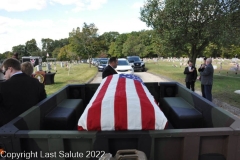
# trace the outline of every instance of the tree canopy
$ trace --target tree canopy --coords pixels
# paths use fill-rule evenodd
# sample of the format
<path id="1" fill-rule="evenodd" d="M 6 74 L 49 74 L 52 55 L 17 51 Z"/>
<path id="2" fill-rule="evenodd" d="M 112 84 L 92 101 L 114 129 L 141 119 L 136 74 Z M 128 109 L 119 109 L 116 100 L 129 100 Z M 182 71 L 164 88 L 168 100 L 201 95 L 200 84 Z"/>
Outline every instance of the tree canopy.
<path id="1" fill-rule="evenodd" d="M 84 23 L 81 31 L 79 27 L 78 27 L 71 32 L 69 34 L 70 45 L 72 49 L 72 51 L 76 52 L 79 56 L 80 57 L 84 57 L 85 59 L 86 55 L 90 61 L 93 56 L 96 56 L 97 52 L 97 47 L 96 40 L 98 36 L 98 29 L 95 25 L 94 23 L 89 24 L 89 25 L 86 23 Z M 91 63 L 89 63 L 90 65 L 91 67 Z"/>
<path id="2" fill-rule="evenodd" d="M 218 45 L 226 45 L 230 43 L 234 43 L 239 36 L 239 26 L 240 22 L 238 17 L 235 15 L 239 15 L 239 1 L 237 0 L 168 0 L 147 0 L 145 4 L 141 10 L 141 20 L 151 27 L 156 30 L 160 37 L 160 39 L 164 40 L 164 44 L 174 55 L 178 56 L 183 54 L 187 54 L 195 63 L 197 57 L 203 54 L 204 49 L 211 43 L 214 43 Z"/>

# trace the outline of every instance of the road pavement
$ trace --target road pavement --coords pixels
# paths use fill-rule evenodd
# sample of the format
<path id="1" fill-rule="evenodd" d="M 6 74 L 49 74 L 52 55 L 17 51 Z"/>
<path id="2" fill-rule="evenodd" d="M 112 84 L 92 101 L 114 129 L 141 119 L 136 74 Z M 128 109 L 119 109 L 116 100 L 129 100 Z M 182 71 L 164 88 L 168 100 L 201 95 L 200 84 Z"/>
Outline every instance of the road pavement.
<path id="1" fill-rule="evenodd" d="M 169 81 L 165 79 L 160 77 L 147 72 L 135 72 L 134 74 L 140 77 L 143 81 L 144 82 L 167 82 Z M 96 76 L 90 83 L 101 83 L 102 79 L 102 72 L 98 72 L 98 74 Z"/>
<path id="2" fill-rule="evenodd" d="M 144 82 L 168 82 L 170 81 L 166 79 L 156 75 L 146 72 L 134 72 L 134 74 L 140 77 L 143 81 Z M 90 83 L 101 83 L 102 79 L 102 72 L 98 72 L 98 74 L 96 76 Z M 202 95 L 201 91 L 195 91 L 197 94 Z"/>

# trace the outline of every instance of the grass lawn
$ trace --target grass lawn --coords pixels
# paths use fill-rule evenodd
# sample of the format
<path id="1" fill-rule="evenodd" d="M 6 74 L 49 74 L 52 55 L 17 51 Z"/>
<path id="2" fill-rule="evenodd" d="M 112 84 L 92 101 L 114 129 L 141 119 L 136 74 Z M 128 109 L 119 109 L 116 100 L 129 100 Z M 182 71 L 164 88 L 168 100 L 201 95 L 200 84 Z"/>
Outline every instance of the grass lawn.
<path id="1" fill-rule="evenodd" d="M 214 72 L 213 88 L 212 90 L 213 98 L 217 98 L 219 100 L 223 102 L 225 102 L 233 106 L 240 108 L 240 95 L 233 92 L 236 90 L 240 90 L 240 71 L 236 72 L 237 71 L 233 71 L 234 64 L 230 63 L 232 61 L 228 60 L 225 60 L 222 64 L 222 70 L 220 70 L 220 64 L 216 59 L 213 63 L 217 68 Z M 146 67 L 148 71 L 162 76 L 170 79 L 174 81 L 177 81 L 185 85 L 185 76 L 183 73 L 185 66 L 180 67 L 180 63 L 179 61 L 171 62 L 161 60 L 157 62 L 150 62 L 152 61 L 146 62 Z M 200 86 L 200 80 L 195 83 L 196 90 L 197 90 L 201 91 Z M 199 68 L 201 62 L 197 60 L 197 68 Z"/>
<path id="2" fill-rule="evenodd" d="M 63 87 L 68 84 L 78 84 L 85 83 L 95 76 L 95 75 L 97 72 L 97 68 L 94 66 L 93 65 L 90 69 L 88 64 L 81 63 L 81 64 L 72 65 L 70 69 L 69 75 L 68 73 L 68 69 L 66 68 L 61 68 L 60 65 L 57 65 L 57 72 L 55 75 L 55 79 L 54 77 L 55 84 L 49 85 L 45 85 L 45 88 L 47 95 L 50 95 L 57 91 Z M 44 70 L 45 70 L 44 66 L 43 69 Z M 53 70 L 52 72 L 54 72 Z"/>

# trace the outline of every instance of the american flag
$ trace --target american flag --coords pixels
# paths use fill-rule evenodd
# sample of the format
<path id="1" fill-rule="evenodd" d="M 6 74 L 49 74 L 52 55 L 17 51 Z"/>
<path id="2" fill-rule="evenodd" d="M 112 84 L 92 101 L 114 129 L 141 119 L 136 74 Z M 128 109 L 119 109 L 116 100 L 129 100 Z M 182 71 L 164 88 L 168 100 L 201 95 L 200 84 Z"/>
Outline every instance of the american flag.
<path id="1" fill-rule="evenodd" d="M 141 78 L 135 75 L 131 74 L 119 74 L 119 78 L 128 78 L 133 80 L 137 80 L 138 81 L 144 85 L 144 83 Z"/>
<path id="2" fill-rule="evenodd" d="M 100 85 L 81 116 L 78 123 L 78 130 L 95 130 L 99 131 L 120 130 L 159 130 L 164 129 L 167 123 L 167 119 L 166 118 L 156 103 L 153 97 L 148 90 L 141 79 L 135 75 L 115 74 L 103 79 Z"/>

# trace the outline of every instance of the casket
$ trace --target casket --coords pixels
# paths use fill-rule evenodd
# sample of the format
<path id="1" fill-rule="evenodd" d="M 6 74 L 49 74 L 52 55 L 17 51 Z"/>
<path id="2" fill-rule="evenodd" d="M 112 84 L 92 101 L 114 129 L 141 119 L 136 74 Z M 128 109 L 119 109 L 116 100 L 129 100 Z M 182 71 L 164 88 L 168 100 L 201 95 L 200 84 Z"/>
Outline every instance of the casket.
<path id="1" fill-rule="evenodd" d="M 100 85 L 92 98 L 81 116 L 78 122 L 78 130 L 88 130 L 101 131 L 124 130 L 160 130 L 164 129 L 167 123 L 167 119 L 159 107 L 155 102 L 154 97 L 150 93 L 142 81 L 138 76 L 125 74 L 114 74 L 103 79 Z"/>

